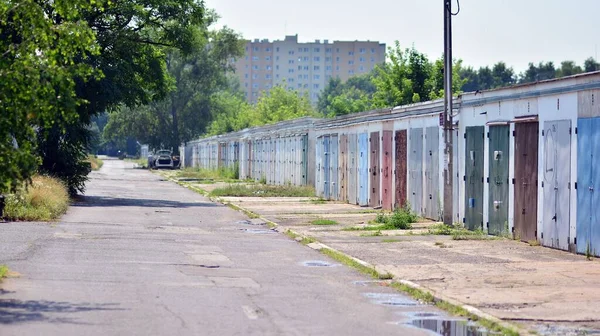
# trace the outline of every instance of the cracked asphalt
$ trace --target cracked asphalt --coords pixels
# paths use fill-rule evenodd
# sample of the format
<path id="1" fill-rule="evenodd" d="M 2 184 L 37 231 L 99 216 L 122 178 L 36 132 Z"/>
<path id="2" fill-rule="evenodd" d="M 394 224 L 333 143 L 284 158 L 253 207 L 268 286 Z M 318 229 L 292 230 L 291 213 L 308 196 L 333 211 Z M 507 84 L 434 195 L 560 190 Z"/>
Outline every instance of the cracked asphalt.
<path id="1" fill-rule="evenodd" d="M 243 214 L 218 204 L 149 172 L 132 168 L 132 164 L 116 160 L 107 160 L 101 171 L 92 173 L 85 196 L 75 202 L 67 214 L 57 223 L 0 223 L 0 264 L 6 264 L 21 276 L 5 280 L 0 286 L 0 335 L 372 335 L 427 335 L 426 331 L 406 325 L 411 313 L 424 311 L 444 315 L 432 307 L 422 306 L 387 287 L 363 281 L 370 280 L 354 270 L 340 265 L 329 267 L 306 267 L 303 262 L 319 260 L 335 263 L 319 253 L 299 244 L 280 233 L 240 222 L 247 219 Z M 386 298 L 377 303 L 381 293 Z"/>

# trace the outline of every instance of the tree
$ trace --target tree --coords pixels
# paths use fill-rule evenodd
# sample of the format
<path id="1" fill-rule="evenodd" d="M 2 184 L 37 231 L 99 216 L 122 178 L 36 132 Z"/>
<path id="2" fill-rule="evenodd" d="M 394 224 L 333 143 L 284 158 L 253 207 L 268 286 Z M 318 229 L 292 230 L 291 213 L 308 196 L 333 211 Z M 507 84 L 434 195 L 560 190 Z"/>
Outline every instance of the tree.
<path id="1" fill-rule="evenodd" d="M 0 193 L 13 190 L 34 174 L 40 162 L 35 150 L 43 147 L 36 144 L 36 138 L 50 135 L 46 125 L 52 125 L 53 132 L 58 138 L 63 140 L 60 145 L 68 146 L 66 142 L 71 134 L 65 130 L 68 124 L 78 121 L 77 109 L 87 102 L 77 94 L 77 84 L 86 82 L 92 75 L 100 77 L 90 64 L 81 63 L 83 57 L 95 57 L 100 53 L 95 38 L 94 31 L 81 20 L 82 14 L 94 10 L 103 5 L 103 1 L 97 1 L 93 4 L 83 0 L 56 0 L 52 2 L 43 2 L 32 0 L 0 0 L 0 74 L 4 80 L 0 81 L 0 109 L 4 115 L 0 119 Z"/>
<path id="2" fill-rule="evenodd" d="M 473 92 L 480 89 L 479 79 L 478 72 L 473 67 L 469 66 L 470 67 L 463 67 L 459 73 L 459 77 L 465 80 L 465 82 L 461 89 L 462 91 L 467 92 Z"/>
<path id="3" fill-rule="evenodd" d="M 528 83 L 540 81 L 550 79 L 556 78 L 556 70 L 553 62 L 549 62 L 545 63 L 541 61 L 537 66 L 533 63 L 529 63 L 528 69 L 521 76 L 519 83 Z"/>
<path id="4" fill-rule="evenodd" d="M 561 67 L 557 70 L 556 75 L 556 77 L 561 77 L 570 76 L 582 73 L 584 71 L 583 70 L 580 66 L 576 65 L 574 61 L 565 61 L 561 62 Z"/>
<path id="5" fill-rule="evenodd" d="M 163 97 L 159 97 L 155 100 L 145 105 L 131 108 L 126 106 L 112 113 L 105 133 L 106 138 L 114 140 L 131 135 L 154 148 L 171 148 L 177 151 L 181 143 L 187 142 L 205 132 L 211 118 L 212 105 L 220 101 L 214 100 L 213 96 L 225 89 L 228 83 L 226 74 L 233 70 L 230 59 L 241 55 L 241 44 L 239 36 L 228 28 L 212 31 L 205 25 L 203 46 L 188 56 L 175 50 L 168 53 L 166 59 L 166 69 L 172 80 L 172 89 Z M 152 125 L 148 129 L 141 125 Z"/>
<path id="6" fill-rule="evenodd" d="M 259 98 L 254 108 L 255 112 L 255 117 L 257 121 L 254 125 L 259 125 L 270 124 L 278 122 L 308 116 L 314 116 L 315 114 L 309 99 L 306 95 L 302 95 L 294 90 L 287 90 L 284 84 L 275 86 L 267 93 L 263 93 Z"/>
<path id="7" fill-rule="evenodd" d="M 372 79 L 377 73 L 369 73 L 363 75 L 353 76 L 343 83 L 339 78 L 331 78 L 319 97 L 317 108 L 320 114 L 324 116 L 332 117 L 351 113 L 364 111 L 372 107 L 371 98 L 376 89 Z M 356 100 L 363 100 L 360 102 L 353 102 Z"/>
<path id="8" fill-rule="evenodd" d="M 517 80 L 513 68 L 509 67 L 503 62 L 499 62 L 494 65 L 492 69 L 493 83 L 493 88 L 505 87 L 507 86 L 514 85 Z"/>
<path id="9" fill-rule="evenodd" d="M 584 71 L 587 72 L 600 71 L 600 63 L 597 62 L 594 58 L 590 57 L 591 58 L 586 59 L 584 63 Z"/>

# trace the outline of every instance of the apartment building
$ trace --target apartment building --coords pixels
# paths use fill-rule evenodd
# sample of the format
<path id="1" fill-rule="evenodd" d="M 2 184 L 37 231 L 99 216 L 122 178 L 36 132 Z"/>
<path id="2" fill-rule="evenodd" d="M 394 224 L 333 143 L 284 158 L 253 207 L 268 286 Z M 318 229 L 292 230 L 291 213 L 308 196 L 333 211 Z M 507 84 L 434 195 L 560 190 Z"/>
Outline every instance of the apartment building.
<path id="1" fill-rule="evenodd" d="M 383 43 L 367 41 L 335 41 L 331 43 L 327 40 L 307 43 L 298 43 L 298 35 L 286 36 L 283 41 L 255 40 L 246 42 L 245 56 L 235 61 L 236 73 L 246 94 L 247 100 L 255 104 L 260 94 L 271 89 L 274 85 L 283 84 L 290 90 L 296 90 L 303 94 L 307 94 L 312 102 L 316 103 L 321 92 L 332 77 L 338 77 L 344 81 L 353 76 L 368 73 L 378 64 L 382 64 L 385 60 L 386 47 Z"/>

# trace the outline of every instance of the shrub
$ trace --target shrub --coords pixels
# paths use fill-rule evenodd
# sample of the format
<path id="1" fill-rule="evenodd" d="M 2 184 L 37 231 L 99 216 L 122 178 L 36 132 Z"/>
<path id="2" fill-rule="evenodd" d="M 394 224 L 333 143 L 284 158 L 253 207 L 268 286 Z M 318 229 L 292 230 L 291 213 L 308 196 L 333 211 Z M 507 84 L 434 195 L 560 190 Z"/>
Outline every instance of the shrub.
<path id="1" fill-rule="evenodd" d="M 41 221 L 48 221 L 56 219 L 66 212 L 69 204 L 69 196 L 67 187 L 59 179 L 45 176 L 34 176 L 30 185 L 22 187 L 14 194 L 7 196 L 4 217 L 10 220 Z"/>

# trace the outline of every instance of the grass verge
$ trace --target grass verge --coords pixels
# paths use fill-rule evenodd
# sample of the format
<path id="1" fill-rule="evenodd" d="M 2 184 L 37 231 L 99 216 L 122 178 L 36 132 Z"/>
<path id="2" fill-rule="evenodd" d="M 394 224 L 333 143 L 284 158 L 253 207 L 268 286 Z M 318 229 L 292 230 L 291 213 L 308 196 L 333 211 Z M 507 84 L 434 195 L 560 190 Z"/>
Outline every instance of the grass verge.
<path id="1" fill-rule="evenodd" d="M 100 169 L 103 165 L 103 161 L 96 156 L 94 155 L 88 155 L 88 161 L 90 164 L 92 170 L 96 171 Z"/>
<path id="2" fill-rule="evenodd" d="M 214 170 L 210 169 L 198 168 L 186 168 L 177 172 L 177 177 L 184 178 L 191 178 L 201 180 L 218 181 L 233 182 L 239 179 L 239 169 L 237 166 L 233 168 L 223 167 Z"/>
<path id="3" fill-rule="evenodd" d="M 221 197 L 225 196 L 244 197 L 309 197 L 314 196 L 315 191 L 312 187 L 306 186 L 278 185 L 266 185 L 262 184 L 256 185 L 232 184 L 221 188 L 214 189 L 210 194 L 212 196 Z"/>
<path id="4" fill-rule="evenodd" d="M 34 176 L 30 185 L 24 186 L 15 193 L 7 196 L 4 217 L 9 220 L 22 221 L 51 221 L 56 219 L 62 215 L 67 211 L 69 204 L 69 197 L 67 189 L 60 179 L 44 176 Z"/>
<path id="5" fill-rule="evenodd" d="M 0 282 L 5 278 L 8 276 L 9 270 L 7 266 L 5 265 L 0 265 Z"/>
<path id="6" fill-rule="evenodd" d="M 385 280 L 392 279 L 393 276 L 389 273 L 382 274 L 375 270 L 375 268 L 364 265 L 342 253 L 326 248 L 322 248 L 320 252 L 341 263 L 345 265 L 356 269 L 359 271 L 376 279 Z"/>
<path id="7" fill-rule="evenodd" d="M 326 219 L 316 219 L 311 222 L 312 225 L 319 225 L 323 226 L 332 225 L 338 225 L 338 222 L 334 220 Z"/>

